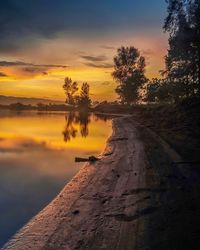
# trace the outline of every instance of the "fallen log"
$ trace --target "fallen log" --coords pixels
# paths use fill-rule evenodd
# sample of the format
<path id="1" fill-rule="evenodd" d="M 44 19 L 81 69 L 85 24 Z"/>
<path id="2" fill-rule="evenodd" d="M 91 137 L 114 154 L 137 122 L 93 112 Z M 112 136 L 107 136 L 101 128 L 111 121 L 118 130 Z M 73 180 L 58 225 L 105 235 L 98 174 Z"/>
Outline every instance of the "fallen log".
<path id="1" fill-rule="evenodd" d="M 94 156 L 91 156 L 87 158 L 75 157 L 75 162 L 94 162 L 100 160 L 100 159 Z"/>

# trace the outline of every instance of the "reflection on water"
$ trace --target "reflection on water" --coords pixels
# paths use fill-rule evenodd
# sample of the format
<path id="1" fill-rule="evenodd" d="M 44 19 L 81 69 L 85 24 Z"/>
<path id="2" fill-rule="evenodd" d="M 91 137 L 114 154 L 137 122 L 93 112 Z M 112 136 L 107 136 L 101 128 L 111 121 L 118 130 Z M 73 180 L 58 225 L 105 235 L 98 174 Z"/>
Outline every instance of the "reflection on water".
<path id="1" fill-rule="evenodd" d="M 65 116 L 66 122 L 65 130 L 63 132 L 64 137 L 64 141 L 70 141 L 71 138 L 75 138 L 77 134 L 78 130 L 75 127 L 75 125 L 79 125 L 81 137 L 87 137 L 89 132 L 88 129 L 88 124 L 89 124 L 91 120 L 90 119 L 91 114 L 90 113 L 80 112 L 70 112 Z"/>
<path id="2" fill-rule="evenodd" d="M 111 132 L 111 122 L 109 118 L 98 115 L 79 113 L 39 113 L 30 111 L 17 113 L 5 112 L 0 114 L 0 169 L 1 173 L 0 178 L 0 246 L 8 240 L 20 227 L 52 200 L 67 182 L 76 174 L 81 166 L 73 161 L 76 156 L 81 156 L 98 155 L 104 147 L 106 139 Z"/>
<path id="3" fill-rule="evenodd" d="M 89 131 L 88 126 L 91 121 L 91 115 L 90 113 L 80 112 L 70 112 L 65 115 L 66 125 L 64 131 L 63 130 L 64 141 L 67 142 L 71 140 L 71 138 L 76 138 L 78 131 L 76 124 L 77 125 L 79 126 L 79 131 L 82 137 L 87 137 L 89 133 Z M 98 121 L 100 120 L 106 122 L 112 118 L 114 117 L 110 115 L 99 114 L 101 113 L 93 115 L 93 121 Z"/>

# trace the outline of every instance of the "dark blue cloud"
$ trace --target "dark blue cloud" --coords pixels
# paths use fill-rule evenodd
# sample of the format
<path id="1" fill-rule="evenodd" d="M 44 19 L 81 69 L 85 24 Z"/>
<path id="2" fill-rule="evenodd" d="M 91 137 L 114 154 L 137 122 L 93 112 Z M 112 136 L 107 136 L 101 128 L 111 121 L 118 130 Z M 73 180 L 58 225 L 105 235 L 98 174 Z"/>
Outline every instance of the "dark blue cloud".
<path id="1" fill-rule="evenodd" d="M 104 55 L 93 56 L 91 55 L 84 55 L 80 56 L 81 58 L 87 60 L 87 61 L 96 62 L 101 62 L 106 60 L 108 58 Z"/>
<path id="2" fill-rule="evenodd" d="M 113 64 L 109 63 L 96 63 L 86 62 L 82 64 L 86 65 L 90 67 L 99 68 L 112 68 L 113 66 Z"/>
<path id="3" fill-rule="evenodd" d="M 91 55 L 82 55 L 79 57 L 83 59 L 86 61 L 82 63 L 90 67 L 101 68 L 112 68 L 113 66 L 113 64 L 107 62 L 107 58 L 108 59 L 105 55 L 95 55 L 97 56 Z"/>
<path id="4" fill-rule="evenodd" d="M 0 36 L 0 51 L 9 51 L 17 49 L 24 46 L 29 46 L 37 40 L 37 38 L 44 38 L 51 39 L 62 34 L 66 36 L 70 34 L 71 35 L 91 37 L 113 32 L 119 32 L 125 29 L 140 31 L 145 28 L 146 30 L 156 27 L 162 27 L 162 20 L 164 19 L 165 5 L 164 0 L 155 0 L 153 1 L 145 0 L 64 0 L 7 0 L 3 1 L 0 1 L 0 25 L 1 29 Z"/>
<path id="5" fill-rule="evenodd" d="M 5 67 L 20 66 L 26 66 L 35 67 L 40 68 L 38 67 L 45 68 L 66 68 L 69 66 L 57 64 L 36 64 L 20 61 L 0 61 L 0 67 Z"/>

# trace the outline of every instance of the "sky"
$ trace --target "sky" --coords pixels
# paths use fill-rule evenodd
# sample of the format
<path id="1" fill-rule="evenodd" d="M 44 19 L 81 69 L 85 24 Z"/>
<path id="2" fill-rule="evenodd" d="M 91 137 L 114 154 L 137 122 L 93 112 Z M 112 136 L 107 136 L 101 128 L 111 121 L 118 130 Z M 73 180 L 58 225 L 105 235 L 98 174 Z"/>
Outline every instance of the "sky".
<path id="1" fill-rule="evenodd" d="M 100 101 L 105 100 L 111 101 L 116 99 L 115 89 L 116 85 L 111 75 L 113 68 L 113 59 L 119 46 L 133 46 L 139 49 L 142 55 L 145 56 L 147 65 L 146 72 L 148 78 L 159 77 L 159 70 L 164 69 L 164 59 L 167 49 L 167 35 L 163 33 L 162 27 L 166 16 L 166 5 L 165 0 L 100 0 L 0 0 L 0 95 L 4 95 L 24 97 L 35 97 L 52 99 L 61 101 L 65 99 L 64 93 L 62 87 L 65 77 L 71 77 L 74 81 L 78 81 L 79 85 L 86 81 L 90 84 L 91 99 Z"/>

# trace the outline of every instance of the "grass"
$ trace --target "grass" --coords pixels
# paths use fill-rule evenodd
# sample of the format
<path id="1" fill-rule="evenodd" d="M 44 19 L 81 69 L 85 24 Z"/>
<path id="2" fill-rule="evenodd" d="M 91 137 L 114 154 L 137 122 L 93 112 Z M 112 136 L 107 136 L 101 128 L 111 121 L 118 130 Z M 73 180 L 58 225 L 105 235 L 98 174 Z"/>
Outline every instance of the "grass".
<path id="1" fill-rule="evenodd" d="M 168 249 L 176 250 L 199 249 L 199 225 L 200 219 L 199 212 L 200 204 L 199 195 L 200 185 L 198 180 L 194 180 L 189 177 L 185 179 L 177 167 L 171 165 L 171 160 L 157 140 L 145 127 L 140 127 L 140 135 L 144 142 L 147 160 L 146 158 L 147 163 L 146 180 L 148 187 L 157 190 L 163 190 L 163 192 L 152 192 L 149 206 L 157 207 L 157 211 L 146 218 L 146 225 L 141 245 L 138 249 L 142 250 L 146 249 L 153 250 L 170 250 Z M 148 123 L 152 122 L 152 117 L 150 116 L 147 121 Z M 164 119 L 167 123 L 170 117 L 166 116 Z M 155 128 L 156 124 L 151 123 L 151 127 Z M 158 130 L 159 132 L 164 130 L 163 127 Z M 167 126 L 165 130 L 170 130 Z M 144 246 L 148 246 L 148 248 L 142 247 Z M 158 109 L 163 110 L 163 107 Z M 195 145 L 189 145 L 192 147 Z"/>
<path id="2" fill-rule="evenodd" d="M 158 134 L 174 148 L 181 156 L 185 161 L 191 161 L 200 162 L 200 112 L 199 114 L 200 107 L 200 103 L 199 99 L 188 99 L 177 104 L 150 105 L 144 105 L 138 106 L 133 110 L 133 114 L 137 114 L 138 118 L 143 125 L 152 129 Z"/>

